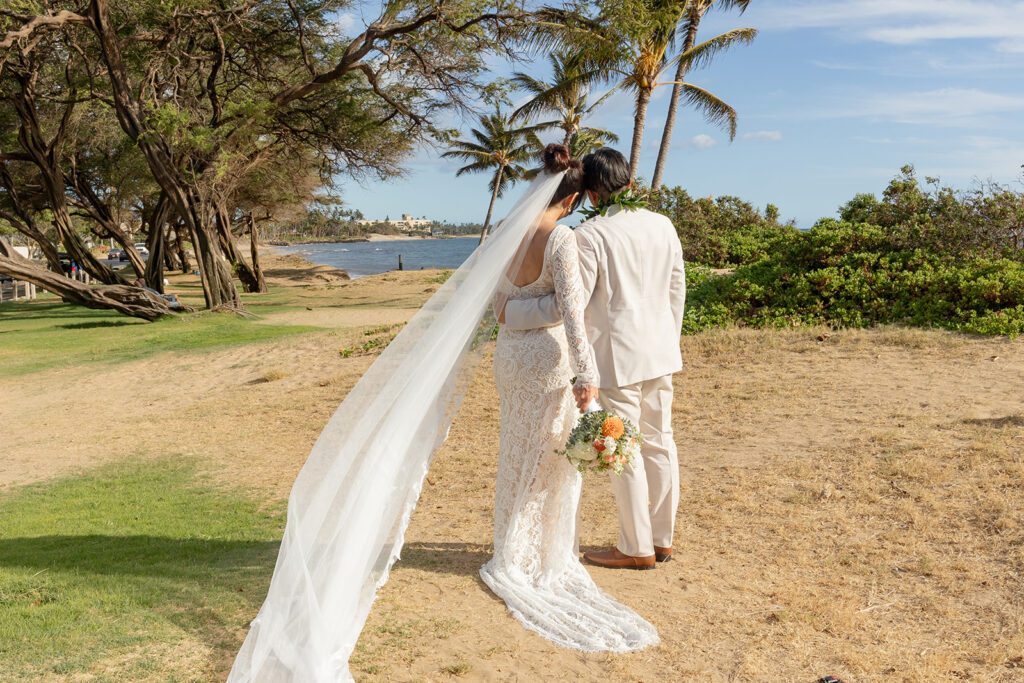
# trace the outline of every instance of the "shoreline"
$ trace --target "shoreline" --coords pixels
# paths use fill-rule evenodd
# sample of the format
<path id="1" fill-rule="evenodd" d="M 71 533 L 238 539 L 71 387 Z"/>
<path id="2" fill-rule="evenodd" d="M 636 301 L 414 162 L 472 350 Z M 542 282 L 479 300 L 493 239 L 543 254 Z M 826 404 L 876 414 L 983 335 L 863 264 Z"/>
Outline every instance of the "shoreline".
<path id="1" fill-rule="evenodd" d="M 341 242 L 318 241 L 282 245 L 262 241 L 259 246 L 262 252 L 269 256 L 275 263 L 290 262 L 294 265 L 301 262 L 304 268 L 317 275 L 325 274 L 330 278 L 331 272 L 348 280 L 355 280 L 389 273 L 455 270 L 457 266 L 448 267 L 438 266 L 417 266 L 411 263 L 408 268 L 400 269 L 393 266 L 378 270 L 364 264 L 354 264 L 347 267 L 319 262 L 310 258 L 310 254 L 300 250 L 292 250 L 287 247 L 344 244 Z M 421 238 L 409 238 L 402 240 L 391 240 L 386 236 L 380 236 L 385 239 L 372 240 L 377 243 L 393 241 L 398 242 L 411 242 L 422 241 Z M 358 243 L 369 244 L 371 240 L 364 240 Z M 264 270 L 269 270 L 265 265 Z"/>
<path id="2" fill-rule="evenodd" d="M 426 236 L 406 235 L 389 235 L 377 233 L 372 233 L 362 237 L 358 237 L 331 239 L 313 239 L 292 241 L 278 240 L 271 242 L 261 242 L 261 246 L 283 247 L 316 244 L 336 244 L 382 242 L 393 241 L 416 241 L 470 238 L 479 239 L 480 234 Z"/>

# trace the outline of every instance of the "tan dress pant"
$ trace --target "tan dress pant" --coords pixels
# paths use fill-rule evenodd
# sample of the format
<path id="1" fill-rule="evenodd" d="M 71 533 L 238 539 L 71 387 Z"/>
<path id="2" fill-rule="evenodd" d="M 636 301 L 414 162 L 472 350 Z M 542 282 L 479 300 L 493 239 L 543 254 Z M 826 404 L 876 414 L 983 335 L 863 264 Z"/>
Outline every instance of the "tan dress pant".
<path id="1" fill-rule="evenodd" d="M 671 420 L 673 394 L 672 375 L 662 377 L 622 387 L 600 389 L 599 402 L 604 409 L 628 419 L 637 425 L 643 438 L 641 459 L 626 468 L 621 475 L 610 474 L 611 484 L 618 511 L 619 529 L 618 550 L 626 555 L 644 557 L 654 554 L 654 546 L 672 547 L 675 516 L 679 501 L 679 475 L 677 449 L 673 439 Z"/>

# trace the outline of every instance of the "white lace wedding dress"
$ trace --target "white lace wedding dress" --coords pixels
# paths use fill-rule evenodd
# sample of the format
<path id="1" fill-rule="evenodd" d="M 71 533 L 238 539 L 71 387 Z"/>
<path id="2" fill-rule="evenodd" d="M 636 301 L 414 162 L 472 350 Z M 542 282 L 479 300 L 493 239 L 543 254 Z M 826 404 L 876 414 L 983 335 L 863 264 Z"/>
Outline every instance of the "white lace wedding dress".
<path id="1" fill-rule="evenodd" d="M 558 225 L 548 238 L 540 278 L 520 288 L 506 278 L 498 293 L 515 300 L 555 293 L 565 325 L 526 331 L 499 330 L 494 362 L 495 376 L 500 398 L 501 427 L 495 506 L 494 556 L 480 571 L 480 576 L 525 627 L 562 646 L 588 652 L 626 652 L 659 643 L 656 629 L 633 611 L 599 590 L 579 560 L 576 521 L 582 478 L 563 456 L 553 452 L 565 443 L 578 415 L 570 383 L 575 375 L 579 384 L 595 383 L 595 364 L 584 326 L 584 298 L 574 235 L 568 227 Z"/>

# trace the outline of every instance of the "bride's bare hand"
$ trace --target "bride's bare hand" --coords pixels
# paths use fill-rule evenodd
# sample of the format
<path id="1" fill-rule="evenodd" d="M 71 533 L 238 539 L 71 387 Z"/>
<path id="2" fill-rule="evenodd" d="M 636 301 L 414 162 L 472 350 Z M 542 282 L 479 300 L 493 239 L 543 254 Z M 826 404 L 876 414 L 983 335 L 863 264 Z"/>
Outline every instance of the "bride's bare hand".
<path id="1" fill-rule="evenodd" d="M 577 406 L 580 412 L 585 412 L 590 405 L 592 401 L 596 401 L 598 397 L 598 387 L 583 385 L 585 386 L 573 387 L 573 393 L 576 400 Z"/>

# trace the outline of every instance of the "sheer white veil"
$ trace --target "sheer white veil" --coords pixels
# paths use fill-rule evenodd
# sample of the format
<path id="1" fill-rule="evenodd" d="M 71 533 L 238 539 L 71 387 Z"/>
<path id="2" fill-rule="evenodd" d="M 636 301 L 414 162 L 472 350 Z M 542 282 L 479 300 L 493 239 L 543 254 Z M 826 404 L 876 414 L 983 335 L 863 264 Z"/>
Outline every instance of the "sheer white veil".
<path id="1" fill-rule="evenodd" d="M 402 548 L 404 534 L 435 450 L 443 443 L 467 384 L 478 364 L 481 344 L 490 339 L 496 323 L 489 302 L 553 197 L 564 174 L 541 173 L 494 232 L 425 304 L 360 379 L 328 422 L 292 487 L 288 503 L 286 527 L 267 597 L 253 622 L 229 675 L 228 682 L 329 683 L 352 680 L 347 664 L 377 592 Z"/>

